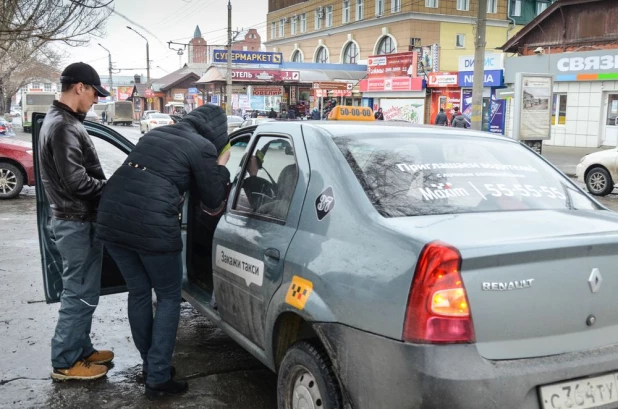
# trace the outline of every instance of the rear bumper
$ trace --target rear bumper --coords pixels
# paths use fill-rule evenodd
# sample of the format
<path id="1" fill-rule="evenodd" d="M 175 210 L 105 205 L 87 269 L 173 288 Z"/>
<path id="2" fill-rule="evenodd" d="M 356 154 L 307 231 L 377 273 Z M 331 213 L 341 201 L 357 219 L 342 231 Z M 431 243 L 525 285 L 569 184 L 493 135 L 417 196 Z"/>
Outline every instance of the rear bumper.
<path id="1" fill-rule="evenodd" d="M 316 328 L 328 350 L 347 396 L 355 409 L 373 409 L 377 408 L 400 409 L 483 409 L 488 408 L 511 409 L 540 409 L 538 386 L 618 370 L 618 345 L 601 348 L 597 350 L 539 358 L 503 361 L 489 361 L 480 356 L 475 345 L 422 345 L 405 343 L 367 333 L 339 324 L 316 324 Z"/>

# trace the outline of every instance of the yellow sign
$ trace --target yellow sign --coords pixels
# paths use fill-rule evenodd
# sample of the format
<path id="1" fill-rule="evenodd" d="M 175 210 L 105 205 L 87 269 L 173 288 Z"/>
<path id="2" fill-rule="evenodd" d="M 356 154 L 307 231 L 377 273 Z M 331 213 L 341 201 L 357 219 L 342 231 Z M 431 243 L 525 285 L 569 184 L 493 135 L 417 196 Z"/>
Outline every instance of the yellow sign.
<path id="1" fill-rule="evenodd" d="M 374 113 L 371 108 L 366 107 L 352 106 L 335 106 L 331 111 L 328 117 L 329 120 L 361 121 L 375 121 Z"/>
<path id="2" fill-rule="evenodd" d="M 301 310 L 303 310 L 308 299 L 312 292 L 313 286 L 312 282 L 297 276 L 293 276 L 290 286 L 286 295 L 286 303 L 291 305 Z"/>

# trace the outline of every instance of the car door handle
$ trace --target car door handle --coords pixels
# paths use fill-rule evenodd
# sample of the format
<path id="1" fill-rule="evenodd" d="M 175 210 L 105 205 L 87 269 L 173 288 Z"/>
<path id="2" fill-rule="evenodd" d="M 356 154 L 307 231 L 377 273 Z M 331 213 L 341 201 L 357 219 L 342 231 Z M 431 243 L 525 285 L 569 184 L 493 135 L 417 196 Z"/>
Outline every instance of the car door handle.
<path id="1" fill-rule="evenodd" d="M 278 260 L 280 259 L 280 254 L 278 250 L 273 248 L 270 248 L 265 251 L 265 256 L 273 259 Z"/>

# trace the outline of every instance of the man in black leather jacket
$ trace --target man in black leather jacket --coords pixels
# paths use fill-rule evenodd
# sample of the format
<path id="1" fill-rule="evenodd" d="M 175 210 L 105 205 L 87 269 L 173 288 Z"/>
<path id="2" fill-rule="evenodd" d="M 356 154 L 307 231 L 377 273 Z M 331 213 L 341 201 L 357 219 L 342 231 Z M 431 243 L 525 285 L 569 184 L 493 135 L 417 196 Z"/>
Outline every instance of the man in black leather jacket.
<path id="1" fill-rule="evenodd" d="M 54 102 L 47 113 L 40 132 L 39 163 L 44 189 L 50 203 L 53 216 L 51 223 L 52 236 L 63 261 L 61 305 L 57 324 L 52 342 L 52 378 L 59 380 L 77 379 L 86 380 L 99 378 L 107 374 L 107 367 L 103 365 L 114 358 L 113 352 L 94 349 L 90 337 L 92 315 L 99 301 L 103 244 L 94 237 L 97 207 L 106 179 L 94 146 L 83 124 L 86 114 L 100 96 L 109 96 L 108 92 L 102 87 L 99 76 L 91 66 L 83 63 L 75 63 L 68 66 L 61 75 L 62 90 L 60 99 Z"/>

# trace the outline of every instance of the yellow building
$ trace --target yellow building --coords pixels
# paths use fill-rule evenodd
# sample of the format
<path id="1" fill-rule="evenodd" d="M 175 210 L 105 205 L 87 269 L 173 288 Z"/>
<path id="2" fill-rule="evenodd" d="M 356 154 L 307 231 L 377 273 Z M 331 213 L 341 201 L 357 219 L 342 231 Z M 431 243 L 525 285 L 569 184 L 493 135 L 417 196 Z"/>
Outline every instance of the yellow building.
<path id="1" fill-rule="evenodd" d="M 456 71 L 458 66 L 458 56 L 474 54 L 474 28 L 477 0 L 280 0 L 269 0 L 269 12 L 267 18 L 267 51 L 283 52 L 285 61 L 332 63 L 364 63 L 370 55 L 410 51 L 416 47 L 438 44 L 439 50 L 438 70 L 443 71 Z M 502 45 L 515 31 L 507 18 L 509 0 L 488 0 L 487 45 L 488 50 Z"/>

